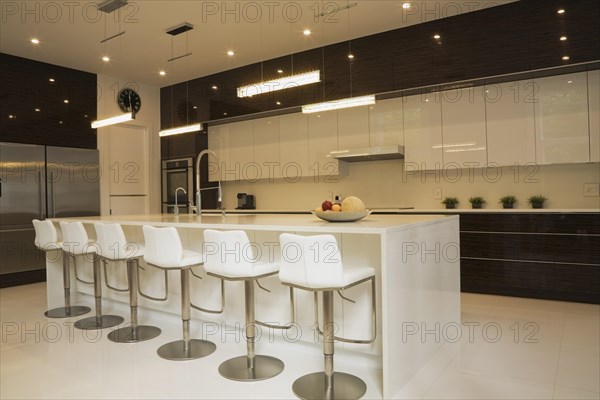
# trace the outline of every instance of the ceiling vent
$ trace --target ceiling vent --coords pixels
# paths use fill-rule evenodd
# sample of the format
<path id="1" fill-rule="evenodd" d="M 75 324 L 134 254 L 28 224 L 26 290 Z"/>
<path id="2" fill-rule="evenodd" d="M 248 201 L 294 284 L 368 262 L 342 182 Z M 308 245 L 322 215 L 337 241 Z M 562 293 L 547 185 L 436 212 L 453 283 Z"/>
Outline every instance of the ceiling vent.
<path id="1" fill-rule="evenodd" d="M 185 22 L 170 28 L 165 32 L 168 34 L 174 36 L 176 36 L 183 33 L 193 29 L 194 27 L 192 24 Z"/>
<path id="2" fill-rule="evenodd" d="M 99 4 L 97 9 L 102 12 L 109 13 L 110 13 L 114 11 L 127 5 L 127 0 L 108 0 Z"/>

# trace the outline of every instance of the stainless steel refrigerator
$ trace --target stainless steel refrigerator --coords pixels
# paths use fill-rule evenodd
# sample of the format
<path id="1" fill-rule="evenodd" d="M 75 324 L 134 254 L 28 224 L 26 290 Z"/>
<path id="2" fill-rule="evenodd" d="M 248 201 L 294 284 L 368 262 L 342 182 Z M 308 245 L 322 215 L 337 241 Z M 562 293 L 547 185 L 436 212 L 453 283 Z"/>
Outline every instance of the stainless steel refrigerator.
<path id="1" fill-rule="evenodd" d="M 36 270 L 45 268 L 45 258 L 43 253 L 35 248 L 34 241 L 35 234 L 32 219 L 94 215 L 100 214 L 98 150 L 68 148 L 7 143 L 0 143 L 0 275 Z"/>

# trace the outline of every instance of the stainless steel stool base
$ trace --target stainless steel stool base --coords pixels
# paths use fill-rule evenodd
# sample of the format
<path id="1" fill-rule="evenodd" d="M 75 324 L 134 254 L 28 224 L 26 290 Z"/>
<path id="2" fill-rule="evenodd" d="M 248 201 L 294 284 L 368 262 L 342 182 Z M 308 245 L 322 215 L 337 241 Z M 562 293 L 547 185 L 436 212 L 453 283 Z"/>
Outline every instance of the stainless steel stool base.
<path id="1" fill-rule="evenodd" d="M 189 346 L 188 351 L 185 351 L 184 346 L 184 340 L 178 340 L 162 345 L 157 351 L 159 356 L 165 359 L 177 361 L 191 360 L 201 358 L 212 354 L 216 349 L 216 345 L 213 343 L 208 341 L 197 339 L 191 339 L 189 342 Z"/>
<path id="2" fill-rule="evenodd" d="M 135 343 L 153 339 L 160 335 L 161 331 L 158 327 L 142 325 L 138 325 L 137 327 L 126 327 L 118 329 L 113 331 L 108 334 L 108 339 L 114 342 L 121 343 Z"/>
<path id="3" fill-rule="evenodd" d="M 92 330 L 103 329 L 115 326 L 121 324 L 124 320 L 124 318 L 119 316 L 113 315 L 102 315 L 99 322 L 96 316 L 86 318 L 79 320 L 74 324 L 75 328 L 86 330 Z"/>
<path id="4" fill-rule="evenodd" d="M 284 368 L 284 363 L 280 360 L 274 357 L 262 355 L 255 355 L 254 360 L 254 368 L 248 368 L 248 357 L 245 355 L 230 359 L 219 365 L 219 373 L 225 378 L 237 381 L 255 381 L 267 379 L 276 376 L 282 372 Z"/>
<path id="5" fill-rule="evenodd" d="M 360 399 L 366 392 L 366 385 L 364 381 L 353 375 L 337 372 L 333 372 L 333 384 L 331 389 L 327 390 L 326 380 L 326 376 L 324 372 L 316 372 L 298 378 L 293 384 L 292 388 L 295 395 L 301 399 L 325 399 L 329 400 L 346 399 Z"/>
<path id="6" fill-rule="evenodd" d="M 49 318 L 65 318 L 77 316 L 85 314 L 91 311 L 91 307 L 81 306 L 72 306 L 68 308 L 64 307 L 55 308 L 47 311 L 43 314 Z"/>

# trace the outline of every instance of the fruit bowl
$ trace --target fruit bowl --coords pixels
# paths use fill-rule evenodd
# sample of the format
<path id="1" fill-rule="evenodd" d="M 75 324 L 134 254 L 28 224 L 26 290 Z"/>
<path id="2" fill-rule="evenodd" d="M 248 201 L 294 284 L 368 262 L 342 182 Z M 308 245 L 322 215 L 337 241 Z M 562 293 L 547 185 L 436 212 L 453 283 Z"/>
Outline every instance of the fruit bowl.
<path id="1" fill-rule="evenodd" d="M 360 220 L 367 216 L 371 213 L 371 210 L 355 211 L 342 211 L 338 212 L 334 211 L 318 211 L 312 210 L 311 213 L 321 219 L 326 221 L 333 222 L 351 222 Z"/>

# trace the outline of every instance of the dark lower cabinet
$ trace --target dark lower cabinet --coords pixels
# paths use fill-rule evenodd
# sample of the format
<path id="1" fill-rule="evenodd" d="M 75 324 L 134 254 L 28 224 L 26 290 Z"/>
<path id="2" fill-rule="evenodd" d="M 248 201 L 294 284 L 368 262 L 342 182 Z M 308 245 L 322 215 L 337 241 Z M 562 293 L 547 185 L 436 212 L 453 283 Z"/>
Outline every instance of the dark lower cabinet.
<path id="1" fill-rule="evenodd" d="M 600 304 L 600 213 L 594 213 L 500 213 L 488 214 L 466 213 L 460 215 L 461 237 L 461 291 L 469 292 Z"/>

